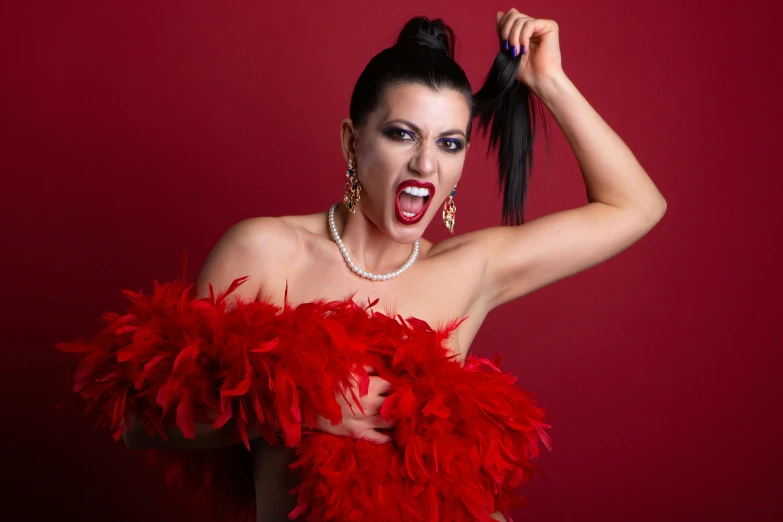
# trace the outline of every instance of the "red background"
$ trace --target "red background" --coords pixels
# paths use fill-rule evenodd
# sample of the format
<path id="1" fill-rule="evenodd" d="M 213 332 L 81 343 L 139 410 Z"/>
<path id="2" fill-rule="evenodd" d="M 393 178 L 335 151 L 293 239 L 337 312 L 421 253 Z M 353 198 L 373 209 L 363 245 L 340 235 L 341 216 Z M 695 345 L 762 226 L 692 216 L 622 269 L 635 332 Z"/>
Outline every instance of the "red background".
<path id="1" fill-rule="evenodd" d="M 368 59 L 390 43 L 411 15 L 440 16 L 456 30 L 457 58 L 478 90 L 495 54 L 494 9 L 509 7 L 491 2 L 330 2 L 265 5 L 261 2 L 4 2 L 0 10 L 0 59 L 2 63 L 2 273 L 4 280 L 2 395 L 4 520 L 158 521 L 202 520 L 163 486 L 163 477 L 103 431 L 93 430 L 78 409 L 53 407 L 66 394 L 71 359 L 53 349 L 54 343 L 89 333 L 101 311 L 122 306 L 120 288 L 150 289 L 152 280 L 177 277 L 182 249 L 190 252 L 190 277 L 195 277 L 208 251 L 230 225 L 245 217 L 317 212 L 341 198 L 345 167 L 339 148 L 338 124 L 347 114 L 351 88 Z M 564 69 L 579 89 L 631 148 L 668 200 L 668 214 L 650 234 L 614 259 L 498 309 L 490 315 L 472 347 L 479 354 L 501 353 L 504 363 L 553 415 L 554 450 L 538 462 L 549 478 L 536 477 L 525 488 L 529 507 L 516 513 L 521 520 L 690 521 L 781 520 L 781 281 L 781 195 L 780 151 L 779 15 L 760 3 L 576 1 L 517 4 L 520 11 L 559 22 Z M 558 127 L 551 121 L 551 160 L 540 140 L 527 219 L 587 203 L 578 167 Z M 495 171 L 477 138 L 457 195 L 457 232 L 500 224 L 500 202 L 494 187 Z M 445 235 L 436 222 L 426 236 L 433 241 Z"/>

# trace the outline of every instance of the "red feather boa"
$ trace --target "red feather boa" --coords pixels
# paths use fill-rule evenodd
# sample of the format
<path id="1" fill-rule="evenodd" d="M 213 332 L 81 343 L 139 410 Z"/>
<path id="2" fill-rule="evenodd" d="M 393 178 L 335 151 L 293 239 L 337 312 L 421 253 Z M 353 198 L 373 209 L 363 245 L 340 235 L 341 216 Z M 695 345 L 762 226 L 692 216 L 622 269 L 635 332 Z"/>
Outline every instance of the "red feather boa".
<path id="1" fill-rule="evenodd" d="M 247 279 L 242 277 L 221 295 L 196 300 L 194 288 L 183 280 L 155 285 L 153 295 L 123 291 L 132 303 L 124 314 L 106 313 L 103 317 L 108 324 L 89 342 L 58 343 L 59 350 L 80 354 L 80 361 L 74 377 L 74 387 L 119 440 L 131 411 L 143 421 L 149 433 L 165 436 L 164 421 L 173 418 L 185 437 L 194 438 L 194 422 L 211 422 L 204 410 L 219 412 L 213 426 L 236 430 L 249 450 L 248 425 L 261 424 L 263 437 L 272 445 L 278 444 L 278 428 L 286 445 L 297 448 L 296 470 L 301 481 L 294 489 L 299 504 L 289 516 L 309 521 L 491 521 L 489 514 L 499 509 L 508 518 L 508 510 L 525 502 L 514 490 L 537 470 L 531 462 L 539 454 L 539 440 L 551 451 L 544 410 L 536 406 L 531 393 L 520 390 L 512 377 L 487 360 L 469 356 L 462 366 L 442 344 L 461 321 L 454 321 L 435 330 L 419 319 L 388 316 L 361 306 L 352 300 L 311 302 L 280 308 L 266 302 L 238 302 L 236 308 L 227 310 L 227 297 Z M 212 451 L 149 451 L 153 460 L 166 465 L 168 480 L 187 491 L 208 493 L 216 515 L 240 515 L 243 520 L 255 519 L 251 459 L 242 445 Z M 369 378 L 362 365 L 372 365 L 394 390 L 385 400 L 382 417 L 396 420 L 391 443 L 381 445 L 315 431 L 317 414 L 338 423 L 342 414 L 334 393 L 349 393 L 357 375 L 361 395 L 367 392 Z"/>

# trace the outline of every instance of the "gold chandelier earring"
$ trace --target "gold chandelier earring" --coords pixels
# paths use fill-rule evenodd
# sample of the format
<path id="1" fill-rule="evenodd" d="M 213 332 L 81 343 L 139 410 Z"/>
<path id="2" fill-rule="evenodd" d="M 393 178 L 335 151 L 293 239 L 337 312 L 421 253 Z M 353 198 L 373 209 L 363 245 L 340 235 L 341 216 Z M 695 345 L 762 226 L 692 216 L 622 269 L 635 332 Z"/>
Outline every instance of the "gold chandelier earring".
<path id="1" fill-rule="evenodd" d="M 353 159 L 349 159 L 348 168 L 346 175 L 349 179 L 346 183 L 343 202 L 351 213 L 355 213 L 356 207 L 358 204 L 360 197 L 361 186 L 358 179 Z"/>
<path id="2" fill-rule="evenodd" d="M 453 197 L 456 191 L 456 186 L 455 186 L 446 200 L 443 207 L 443 221 L 449 232 L 453 234 L 453 230 L 455 221 L 456 207 Z"/>

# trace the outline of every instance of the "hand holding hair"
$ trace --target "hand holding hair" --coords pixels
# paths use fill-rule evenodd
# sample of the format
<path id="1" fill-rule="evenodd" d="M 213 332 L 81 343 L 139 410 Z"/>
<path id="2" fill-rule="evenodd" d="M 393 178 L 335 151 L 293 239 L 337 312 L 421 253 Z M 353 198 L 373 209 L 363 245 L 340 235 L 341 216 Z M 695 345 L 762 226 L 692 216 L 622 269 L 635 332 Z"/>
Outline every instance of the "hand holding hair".
<path id="1" fill-rule="evenodd" d="M 519 57 L 519 66 L 516 79 L 527 86 L 535 92 L 537 88 L 542 82 L 551 80 L 564 74 L 561 63 L 561 56 L 559 44 L 559 28 L 556 22 L 550 19 L 536 19 L 513 8 L 504 13 L 500 11 L 496 12 L 497 30 L 502 50 L 510 52 L 512 57 Z"/>

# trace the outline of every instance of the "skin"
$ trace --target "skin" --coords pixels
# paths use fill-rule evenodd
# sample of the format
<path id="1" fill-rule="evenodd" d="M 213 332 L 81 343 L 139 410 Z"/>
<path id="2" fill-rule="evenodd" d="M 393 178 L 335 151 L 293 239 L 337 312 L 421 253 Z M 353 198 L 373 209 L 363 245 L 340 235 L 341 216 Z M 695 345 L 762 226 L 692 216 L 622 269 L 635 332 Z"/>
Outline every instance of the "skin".
<path id="1" fill-rule="evenodd" d="M 435 245 L 421 237 L 429 222 L 439 216 L 444 200 L 460 179 L 468 146 L 464 137 L 471 112 L 463 95 L 453 91 L 438 91 L 416 84 L 404 84 L 387 89 L 380 105 L 359 129 L 348 118 L 341 123 L 341 141 L 346 157 L 355 158 L 362 188 L 360 202 L 354 215 L 341 205 L 336 213 L 336 226 L 355 264 L 381 274 L 395 270 L 408 259 L 414 240 L 420 239 L 420 255 L 410 269 L 400 277 L 383 282 L 364 280 L 349 270 L 327 227 L 327 211 L 309 215 L 253 218 L 233 226 L 208 258 L 199 281 L 199 292 L 208 295 L 207 280 L 222 288 L 235 276 L 240 265 L 252 270 L 242 298 L 262 298 L 282 306 L 288 280 L 288 299 L 293 305 L 323 297 L 340 299 L 352 296 L 357 303 L 380 298 L 378 310 L 419 317 L 434 325 L 458 316 L 470 316 L 446 345 L 463 359 L 485 315 L 479 297 L 482 290 L 482 264 L 477 245 L 451 240 Z M 267 506 L 290 507 L 280 484 L 290 484 L 292 478 L 286 467 L 293 455 L 292 450 L 271 448 L 259 439 L 253 443 L 257 474 L 258 498 L 268 498 Z M 318 426 L 324 431 L 383 443 L 389 440 L 377 416 L 389 384 L 378 376 L 372 376 L 370 393 L 361 400 L 367 416 L 356 416 L 344 404 L 344 426 L 331 427 L 326 421 Z M 395 219 L 396 186 L 407 178 L 432 182 L 436 192 L 423 220 L 414 225 L 403 225 Z"/>
<path id="2" fill-rule="evenodd" d="M 446 344 L 463 361 L 486 315 L 494 308 L 609 259 L 639 240 L 657 224 L 666 211 L 666 202 L 630 150 L 582 96 L 561 68 L 557 25 L 553 20 L 535 19 L 513 9 L 496 17 L 498 38 L 518 50 L 524 46 L 517 75 L 547 107 L 572 148 L 584 178 L 588 204 L 535 219 L 519 226 L 494 227 L 450 237 L 434 244 L 421 237 L 431 219 L 439 219 L 443 202 L 461 177 L 468 146 L 463 136 L 470 116 L 467 103 L 459 93 L 408 83 L 387 88 L 380 104 L 360 128 L 347 118 L 340 127 L 343 156 L 355 161 L 362 190 L 357 212 L 351 215 L 341 204 L 336 214 L 336 226 L 353 261 L 367 272 L 384 273 L 398 269 L 410 255 L 412 242 L 420 239 L 420 256 L 407 272 L 394 279 L 378 282 L 359 277 L 349 269 L 328 231 L 326 211 L 307 215 L 250 218 L 232 226 L 214 247 L 202 270 L 197 286 L 200 297 L 209 295 L 209 283 L 217 290 L 225 289 L 236 277 L 251 276 L 236 294 L 239 299 L 265 299 L 282 306 L 287 280 L 289 302 L 294 305 L 319 298 L 340 299 L 352 296 L 359 303 L 380 299 L 376 309 L 417 317 L 435 326 L 456 317 L 468 317 Z M 253 448 L 259 521 L 282 521 L 295 502 L 285 493 L 295 482 L 287 467 L 293 457 L 292 449 L 270 447 L 255 438 Z M 377 415 L 389 384 L 373 375 L 370 393 L 361 400 L 368 415 L 356 418 L 345 405 L 342 425 L 319 425 L 323 431 L 385 443 L 388 439 Z M 393 212 L 397 185 L 406 178 L 433 182 L 436 192 L 424 219 L 412 226 L 398 223 Z M 456 152 L 448 151 L 460 140 L 464 146 Z M 503 520 L 498 512 L 492 518 Z"/>

